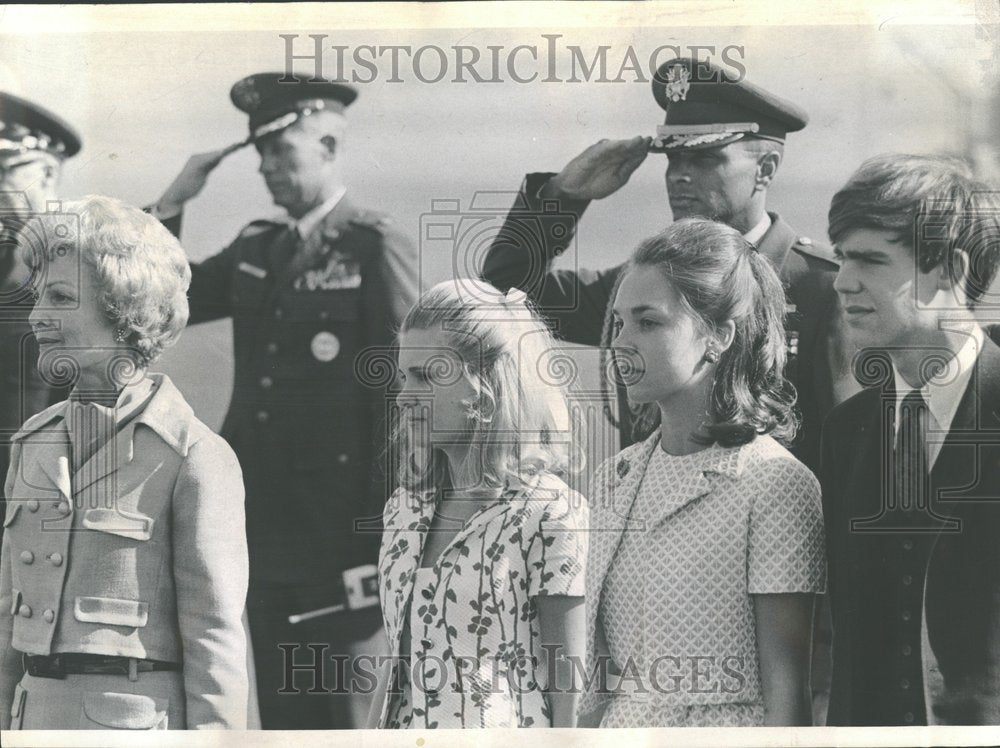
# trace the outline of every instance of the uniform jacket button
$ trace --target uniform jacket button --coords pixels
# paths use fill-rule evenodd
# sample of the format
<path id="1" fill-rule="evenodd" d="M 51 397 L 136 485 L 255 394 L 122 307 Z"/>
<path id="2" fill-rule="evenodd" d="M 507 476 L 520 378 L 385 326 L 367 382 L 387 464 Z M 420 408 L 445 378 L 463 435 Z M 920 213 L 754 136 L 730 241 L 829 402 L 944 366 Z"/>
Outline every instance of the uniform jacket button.
<path id="1" fill-rule="evenodd" d="M 278 347 L 277 343 L 273 342 L 269 342 L 266 347 L 267 354 L 275 355 L 278 351 Z"/>
<path id="2" fill-rule="evenodd" d="M 337 462 L 340 464 L 344 464 L 348 463 L 349 459 L 349 455 L 345 453 L 342 453 L 337 455 Z"/>
<path id="3" fill-rule="evenodd" d="M 260 379 L 260 386 L 265 389 L 270 389 L 273 385 L 273 380 L 270 376 L 265 376 Z"/>
<path id="4" fill-rule="evenodd" d="M 34 555 L 32 551 L 28 550 L 23 550 L 20 555 L 20 560 L 25 564 L 29 564 L 33 563 L 34 559 Z"/>
<path id="5" fill-rule="evenodd" d="M 59 567 L 63 562 L 63 558 L 61 554 L 57 552 L 53 552 L 55 553 L 50 554 L 49 559 L 53 566 Z"/>
<path id="6" fill-rule="evenodd" d="M 26 618 L 30 618 L 32 614 L 31 608 L 26 604 L 22 604 L 18 610 L 19 615 Z"/>
<path id="7" fill-rule="evenodd" d="M 46 622 L 53 623 L 55 616 L 54 611 L 50 609 L 46 609 L 43 613 L 43 617 Z"/>
<path id="8" fill-rule="evenodd" d="M 281 319 L 283 315 L 283 311 L 280 307 L 274 309 L 273 315 L 275 319 Z"/>
<path id="9" fill-rule="evenodd" d="M 62 501 L 57 504 L 56 508 L 59 513 L 64 515 L 68 515 L 71 510 L 69 503 L 65 501 Z"/>
<path id="10" fill-rule="evenodd" d="M 34 499 L 32 499 L 27 502 L 27 507 L 30 512 L 37 512 L 40 505 L 38 501 Z"/>
<path id="11" fill-rule="evenodd" d="M 329 312 L 325 310 L 321 310 L 318 315 L 320 320 L 327 320 L 329 317 Z"/>
<path id="12" fill-rule="evenodd" d="M 256 420 L 261 423 L 266 423 L 269 419 L 269 413 L 266 411 L 258 411 L 256 414 Z"/>

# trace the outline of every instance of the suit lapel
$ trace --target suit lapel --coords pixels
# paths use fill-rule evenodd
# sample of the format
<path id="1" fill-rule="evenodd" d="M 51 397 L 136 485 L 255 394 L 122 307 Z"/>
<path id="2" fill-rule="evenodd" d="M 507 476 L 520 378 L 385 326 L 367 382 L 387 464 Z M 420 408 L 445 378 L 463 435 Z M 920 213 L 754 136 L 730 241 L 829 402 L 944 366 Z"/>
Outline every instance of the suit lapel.
<path id="1" fill-rule="evenodd" d="M 936 507 L 943 514 L 952 515 L 956 508 L 953 502 L 966 498 L 970 500 L 981 499 L 996 495 L 997 466 L 982 464 L 993 452 L 982 449 L 984 445 L 1000 446 L 1000 414 L 997 409 L 1000 398 L 1000 349 L 988 337 L 984 337 L 982 349 L 931 473 Z"/>

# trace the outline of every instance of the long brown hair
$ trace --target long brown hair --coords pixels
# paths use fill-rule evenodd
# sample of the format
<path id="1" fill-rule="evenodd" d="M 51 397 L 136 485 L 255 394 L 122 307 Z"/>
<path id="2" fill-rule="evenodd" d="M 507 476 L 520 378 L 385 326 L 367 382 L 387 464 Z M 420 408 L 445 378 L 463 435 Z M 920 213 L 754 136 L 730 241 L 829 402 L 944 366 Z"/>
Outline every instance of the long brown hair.
<path id="1" fill-rule="evenodd" d="M 684 219 L 641 243 L 618 278 L 612 297 L 616 298 L 621 280 L 636 267 L 657 267 L 679 295 L 687 310 L 706 332 L 712 332 L 731 319 L 735 324 L 734 342 L 720 355 L 710 397 L 706 441 L 730 447 L 750 442 L 759 434 L 768 434 L 787 442 L 794 437 L 799 421 L 793 407 L 796 396 L 793 385 L 785 379 L 786 347 L 784 324 L 785 295 L 780 279 L 769 261 L 758 253 L 734 228 L 706 219 Z M 655 404 L 632 405 L 635 422 L 633 437 L 644 440 L 659 426 L 660 412 Z M 602 339 L 606 351 L 613 337 L 613 320 L 609 304 Z M 602 366 L 602 378 L 609 389 L 608 372 L 615 367 Z"/>

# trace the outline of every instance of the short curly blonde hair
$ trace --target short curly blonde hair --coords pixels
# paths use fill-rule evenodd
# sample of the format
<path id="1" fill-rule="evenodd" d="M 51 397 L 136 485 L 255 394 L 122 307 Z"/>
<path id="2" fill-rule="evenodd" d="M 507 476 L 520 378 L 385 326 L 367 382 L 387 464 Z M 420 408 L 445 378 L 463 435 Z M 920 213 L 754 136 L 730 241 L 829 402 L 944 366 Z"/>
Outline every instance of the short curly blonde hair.
<path id="1" fill-rule="evenodd" d="M 110 322 L 123 333 L 124 341 L 140 354 L 144 365 L 155 361 L 164 349 L 176 342 L 189 318 L 187 293 L 191 280 L 191 270 L 184 251 L 175 237 L 158 221 L 140 209 L 113 198 L 91 195 L 78 200 L 63 203 L 58 211 L 36 216 L 26 226 L 20 248 L 22 259 L 36 271 L 55 251 L 61 255 L 76 250 L 84 264 L 90 267 L 101 291 L 99 300 Z"/>

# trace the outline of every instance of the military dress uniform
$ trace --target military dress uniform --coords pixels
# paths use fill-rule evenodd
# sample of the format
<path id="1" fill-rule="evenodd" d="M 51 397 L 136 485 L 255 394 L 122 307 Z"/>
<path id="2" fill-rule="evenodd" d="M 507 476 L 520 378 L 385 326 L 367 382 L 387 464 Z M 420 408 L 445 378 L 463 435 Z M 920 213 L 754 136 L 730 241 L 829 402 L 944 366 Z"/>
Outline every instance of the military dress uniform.
<path id="1" fill-rule="evenodd" d="M 314 685 L 311 673 L 288 674 L 280 644 L 295 644 L 294 663 L 312 663 L 315 655 L 307 644 L 325 645 L 325 681 L 317 688 L 337 689 L 331 655 L 344 655 L 350 643 L 373 635 L 381 625 L 377 606 L 289 625 L 288 616 L 346 603 L 342 572 L 377 561 L 382 509 L 386 499 L 385 452 L 388 399 L 385 382 L 365 381 L 363 350 L 389 350 L 403 316 L 417 298 L 416 248 L 382 213 L 356 208 L 344 194 L 306 237 L 286 221 L 253 221 L 221 252 L 193 266 L 189 295 L 192 324 L 231 316 L 235 359 L 235 378 L 232 399 L 221 432 L 237 453 L 244 473 L 250 566 L 248 608 L 262 722 L 264 729 L 320 729 L 349 726 L 345 700 L 305 691 Z M 293 112 L 316 102 L 284 93 Z M 254 115 L 251 128 L 269 128 L 268 117 Z M 181 228 L 177 219 L 163 222 L 176 234 Z M 268 103 L 265 95 L 249 107 L 255 111 Z M 234 86 L 234 101 L 247 102 L 237 94 L 247 86 Z M 268 114 L 287 115 L 277 106 Z"/>

